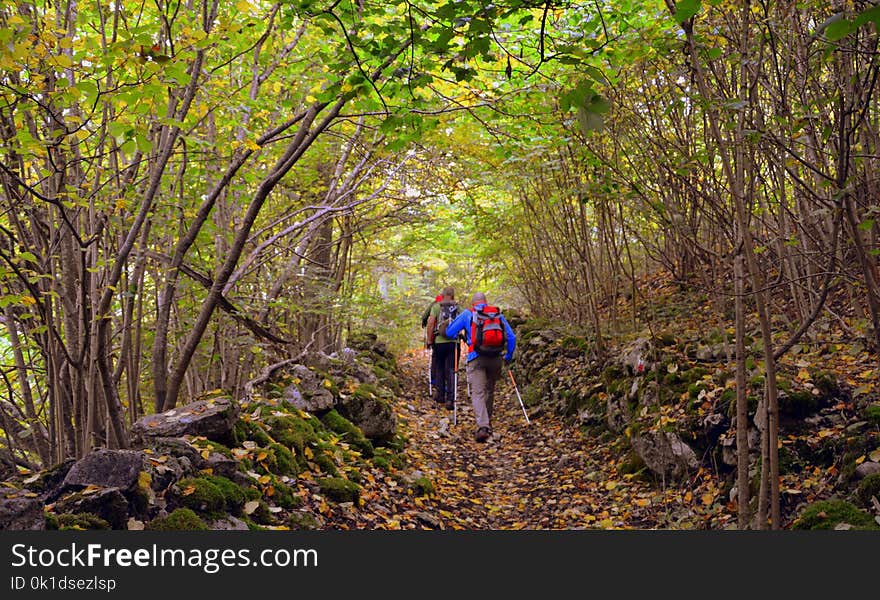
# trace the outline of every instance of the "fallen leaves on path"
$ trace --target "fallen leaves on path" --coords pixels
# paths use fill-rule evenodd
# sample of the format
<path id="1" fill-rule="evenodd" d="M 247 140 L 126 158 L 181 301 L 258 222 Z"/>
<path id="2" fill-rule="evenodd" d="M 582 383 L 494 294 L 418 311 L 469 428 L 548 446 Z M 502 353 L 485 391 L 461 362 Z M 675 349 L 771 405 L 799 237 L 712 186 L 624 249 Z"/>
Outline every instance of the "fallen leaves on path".
<path id="1" fill-rule="evenodd" d="M 406 468 L 386 473 L 378 469 L 364 473 L 361 507 L 337 506 L 327 511 L 325 527 L 392 529 L 536 529 L 705 527 L 710 518 L 714 527 L 722 526 L 732 517 L 716 500 L 719 492 L 712 478 L 698 479 L 692 492 L 674 488 L 663 490 L 630 474 L 619 474 L 619 453 L 614 450 L 613 440 L 597 441 L 556 417 L 543 415 L 527 426 L 508 380 L 498 381 L 493 439 L 487 444 L 475 443 L 473 412 L 465 396 L 465 383 L 461 382 L 458 425 L 452 425 L 452 413 L 433 404 L 424 393 L 423 377 L 425 356 L 411 353 L 400 358 L 405 393 L 396 403 L 403 433 L 409 438 Z M 427 477 L 433 483 L 434 493 L 419 496 L 407 483 L 414 475 Z"/>

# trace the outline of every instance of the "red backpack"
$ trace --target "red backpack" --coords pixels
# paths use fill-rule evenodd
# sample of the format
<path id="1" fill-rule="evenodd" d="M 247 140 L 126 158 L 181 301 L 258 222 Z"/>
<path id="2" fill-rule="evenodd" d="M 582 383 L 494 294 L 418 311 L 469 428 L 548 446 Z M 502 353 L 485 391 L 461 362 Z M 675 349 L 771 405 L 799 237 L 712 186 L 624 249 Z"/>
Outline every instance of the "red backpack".
<path id="1" fill-rule="evenodd" d="M 506 351 L 506 330 L 502 321 L 502 313 L 498 307 L 486 305 L 479 309 L 474 310 L 471 327 L 471 345 L 470 350 L 486 356 L 499 356 Z"/>

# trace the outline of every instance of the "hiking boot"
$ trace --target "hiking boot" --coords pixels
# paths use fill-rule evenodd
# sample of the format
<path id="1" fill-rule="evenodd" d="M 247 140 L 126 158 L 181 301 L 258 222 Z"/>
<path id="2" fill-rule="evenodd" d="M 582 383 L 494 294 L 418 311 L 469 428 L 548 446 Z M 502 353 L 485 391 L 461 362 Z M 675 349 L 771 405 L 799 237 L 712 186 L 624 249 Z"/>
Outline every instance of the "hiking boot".
<path id="1" fill-rule="evenodd" d="M 479 443 L 483 443 L 487 442 L 491 435 L 491 430 L 486 427 L 479 427 L 475 435 L 475 440 Z"/>
<path id="2" fill-rule="evenodd" d="M 448 410 L 453 410 L 454 408 L 454 402 L 450 400 L 445 402 L 445 408 Z"/>

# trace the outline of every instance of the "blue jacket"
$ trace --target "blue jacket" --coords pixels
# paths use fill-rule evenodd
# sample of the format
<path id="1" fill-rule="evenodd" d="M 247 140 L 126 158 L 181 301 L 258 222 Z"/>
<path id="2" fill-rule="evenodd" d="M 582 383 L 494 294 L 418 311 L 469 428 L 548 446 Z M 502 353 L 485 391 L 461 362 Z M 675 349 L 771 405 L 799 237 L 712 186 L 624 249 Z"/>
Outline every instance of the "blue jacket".
<path id="1" fill-rule="evenodd" d="M 459 316 L 446 327 L 445 334 L 447 338 L 454 339 L 463 330 L 466 334 L 466 340 L 469 348 L 471 344 L 471 334 L 473 314 L 470 310 L 464 310 Z M 507 361 L 511 360 L 516 346 L 516 337 L 514 332 L 502 314 L 501 319 L 506 332 L 506 337 L 507 351 L 504 358 Z M 467 363 L 478 357 L 478 354 L 475 350 L 467 354 Z M 478 309 L 482 308 L 485 304 L 474 307 Z"/>

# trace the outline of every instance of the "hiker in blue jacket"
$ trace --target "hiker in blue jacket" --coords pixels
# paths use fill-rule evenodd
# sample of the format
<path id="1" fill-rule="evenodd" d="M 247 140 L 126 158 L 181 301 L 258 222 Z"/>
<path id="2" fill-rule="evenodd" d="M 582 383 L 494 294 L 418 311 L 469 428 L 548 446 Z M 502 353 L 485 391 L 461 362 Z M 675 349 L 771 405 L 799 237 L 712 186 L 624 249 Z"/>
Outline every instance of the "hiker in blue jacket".
<path id="1" fill-rule="evenodd" d="M 455 339 L 463 330 L 466 334 L 466 340 L 468 345 L 467 366 L 467 376 L 471 391 L 471 396 L 477 424 L 476 441 L 482 443 L 488 441 L 492 434 L 491 421 L 493 410 L 495 384 L 500 377 L 503 364 L 510 361 L 513 357 L 516 345 L 516 337 L 511 327 L 498 308 L 488 304 L 485 294 L 478 292 L 473 295 L 471 310 L 465 310 L 445 328 L 445 336 L 450 339 Z"/>

